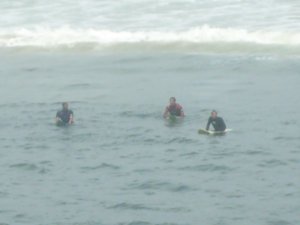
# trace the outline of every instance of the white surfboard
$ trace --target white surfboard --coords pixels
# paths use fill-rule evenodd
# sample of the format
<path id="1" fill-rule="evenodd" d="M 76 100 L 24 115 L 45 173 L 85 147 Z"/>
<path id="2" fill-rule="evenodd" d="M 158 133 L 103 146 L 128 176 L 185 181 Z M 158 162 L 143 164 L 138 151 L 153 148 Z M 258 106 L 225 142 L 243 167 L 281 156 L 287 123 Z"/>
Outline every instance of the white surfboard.
<path id="1" fill-rule="evenodd" d="M 216 131 L 203 129 L 199 129 L 198 132 L 199 134 L 214 135 L 223 135 L 230 131 L 232 131 L 232 129 L 226 129 L 223 131 Z"/>

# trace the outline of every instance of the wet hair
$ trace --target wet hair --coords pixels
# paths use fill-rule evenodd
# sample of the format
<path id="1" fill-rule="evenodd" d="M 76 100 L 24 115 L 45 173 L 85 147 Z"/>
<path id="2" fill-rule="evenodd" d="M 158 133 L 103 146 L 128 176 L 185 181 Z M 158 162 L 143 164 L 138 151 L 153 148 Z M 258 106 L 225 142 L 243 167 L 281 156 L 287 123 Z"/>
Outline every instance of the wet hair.
<path id="1" fill-rule="evenodd" d="M 170 97 L 169 101 L 170 100 L 171 101 L 172 100 L 176 101 L 176 98 L 174 97 Z"/>
<path id="2" fill-rule="evenodd" d="M 215 113 L 218 114 L 218 113 L 216 110 L 212 110 L 211 113 Z"/>

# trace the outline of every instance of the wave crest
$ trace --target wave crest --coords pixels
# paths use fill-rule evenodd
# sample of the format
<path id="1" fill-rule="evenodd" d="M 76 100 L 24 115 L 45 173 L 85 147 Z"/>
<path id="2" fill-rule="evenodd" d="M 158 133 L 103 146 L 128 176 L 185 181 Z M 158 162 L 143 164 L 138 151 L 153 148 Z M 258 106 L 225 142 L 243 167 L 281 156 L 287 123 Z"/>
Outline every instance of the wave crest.
<path id="1" fill-rule="evenodd" d="M 300 33 L 256 31 L 249 31 L 241 29 L 229 28 L 213 28 L 206 25 L 188 30 L 179 32 L 139 31 L 134 32 L 126 31 L 117 32 L 108 30 L 86 29 L 76 29 L 68 27 L 63 27 L 55 29 L 47 28 L 43 28 L 27 29 L 23 28 L 10 30 L 0 30 L 0 48 L 7 48 L 30 47 L 48 49 L 72 49 L 101 50 L 105 49 L 114 50 L 154 50 L 177 51 L 232 52 L 263 52 L 265 51 L 276 52 L 284 50 L 293 53 L 300 54 Z"/>

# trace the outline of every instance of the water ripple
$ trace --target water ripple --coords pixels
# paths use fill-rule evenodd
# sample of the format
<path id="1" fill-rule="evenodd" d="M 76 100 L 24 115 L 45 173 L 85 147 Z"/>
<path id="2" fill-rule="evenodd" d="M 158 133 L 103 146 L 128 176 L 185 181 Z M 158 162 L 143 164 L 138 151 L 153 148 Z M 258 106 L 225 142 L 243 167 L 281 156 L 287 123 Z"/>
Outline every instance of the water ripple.
<path id="1" fill-rule="evenodd" d="M 138 113 L 135 111 L 124 111 L 119 113 L 119 116 L 129 118 L 138 118 L 142 119 L 149 118 L 156 118 L 160 117 L 160 114 L 156 113 L 158 112 L 142 113 Z"/>
<path id="2" fill-rule="evenodd" d="M 37 168 L 39 167 L 34 164 L 26 163 L 17 163 L 19 164 L 14 164 L 10 165 L 10 168 L 16 168 L 24 170 L 29 170 L 31 171 L 39 169 Z"/>
<path id="3" fill-rule="evenodd" d="M 143 221 L 132 221 L 134 222 L 125 223 L 121 223 L 118 225 L 153 225 L 151 223 Z"/>
<path id="4" fill-rule="evenodd" d="M 273 159 L 272 160 L 268 160 L 263 162 L 264 163 L 259 163 L 258 166 L 263 167 L 273 167 L 282 166 L 286 166 L 287 164 L 287 163 L 281 160 Z"/>
<path id="5" fill-rule="evenodd" d="M 145 190 L 165 190 L 173 192 L 184 192 L 193 190 L 192 188 L 186 185 L 180 184 L 174 184 L 167 182 L 148 181 L 140 184 L 131 184 L 130 187 L 134 189 Z"/>
<path id="6" fill-rule="evenodd" d="M 284 141 L 299 140 L 300 140 L 300 137 L 296 137 L 284 136 L 276 136 L 278 137 L 274 137 L 273 140 L 278 141 L 284 140 Z"/>
<path id="7" fill-rule="evenodd" d="M 40 174 L 45 174 L 49 172 L 51 170 L 48 168 L 43 167 L 45 166 L 41 166 L 41 167 L 35 164 L 31 163 L 16 163 L 18 164 L 13 164 L 8 167 L 18 169 L 24 171 L 36 171 Z M 46 161 L 42 162 L 39 164 L 46 165 L 46 164 L 50 165 L 50 162 Z"/>
<path id="8" fill-rule="evenodd" d="M 226 172 L 231 171 L 234 169 L 224 165 L 204 164 L 202 164 L 204 165 L 188 166 L 178 168 L 178 170 L 182 170 L 195 171 L 202 171 L 206 172 L 209 171 L 213 172 L 217 171 Z"/>
<path id="9" fill-rule="evenodd" d="M 111 206 L 107 207 L 109 209 L 117 209 L 134 210 L 152 210 L 159 211 L 159 208 L 154 208 L 145 206 L 141 204 L 136 204 L 124 203 L 125 202 L 121 203 Z"/>
<path id="10" fill-rule="evenodd" d="M 187 225 L 185 224 L 169 223 L 155 223 L 155 224 L 144 221 L 131 221 L 133 222 L 125 223 L 120 223 L 117 225 Z"/>
<path id="11" fill-rule="evenodd" d="M 268 224 L 271 225 L 293 225 L 289 222 L 284 220 L 277 220 L 275 221 L 269 221 Z"/>
<path id="12" fill-rule="evenodd" d="M 168 144 L 173 143 L 193 143 L 197 142 L 197 140 L 189 138 L 183 137 L 176 137 L 171 139 L 165 142 Z"/>
<path id="13" fill-rule="evenodd" d="M 95 170 L 104 169 L 108 169 L 119 170 L 120 168 L 120 167 L 115 165 L 104 163 L 100 164 L 102 165 L 95 166 L 91 166 L 81 167 L 82 170 Z"/>

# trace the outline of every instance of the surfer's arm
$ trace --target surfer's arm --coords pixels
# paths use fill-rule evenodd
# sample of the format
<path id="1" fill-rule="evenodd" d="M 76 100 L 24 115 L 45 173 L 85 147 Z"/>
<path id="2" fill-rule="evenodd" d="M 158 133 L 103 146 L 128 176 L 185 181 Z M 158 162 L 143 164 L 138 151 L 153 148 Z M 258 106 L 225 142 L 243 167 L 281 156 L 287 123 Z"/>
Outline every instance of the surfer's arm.
<path id="1" fill-rule="evenodd" d="M 180 111 L 180 116 L 183 117 L 185 116 L 184 111 L 183 112 L 182 107 Z"/>
<path id="2" fill-rule="evenodd" d="M 183 109 L 181 105 L 177 104 L 177 110 L 179 111 L 179 115 L 180 117 L 184 117 L 185 116 L 184 113 Z"/>
<path id="3" fill-rule="evenodd" d="M 74 123 L 74 120 L 73 113 L 71 114 L 70 115 L 68 123 L 70 124 Z"/>
<path id="4" fill-rule="evenodd" d="M 167 106 L 163 114 L 164 119 L 165 118 L 168 116 L 169 112 L 168 108 Z"/>
<path id="5" fill-rule="evenodd" d="M 60 117 L 56 116 L 55 121 L 56 124 L 62 121 Z"/>
<path id="6" fill-rule="evenodd" d="M 56 124 L 57 123 L 62 121 L 59 115 L 59 112 L 57 112 L 55 119 Z"/>
<path id="7" fill-rule="evenodd" d="M 206 130 L 209 130 L 210 125 L 212 121 L 211 122 L 211 118 L 209 118 L 206 126 Z"/>

